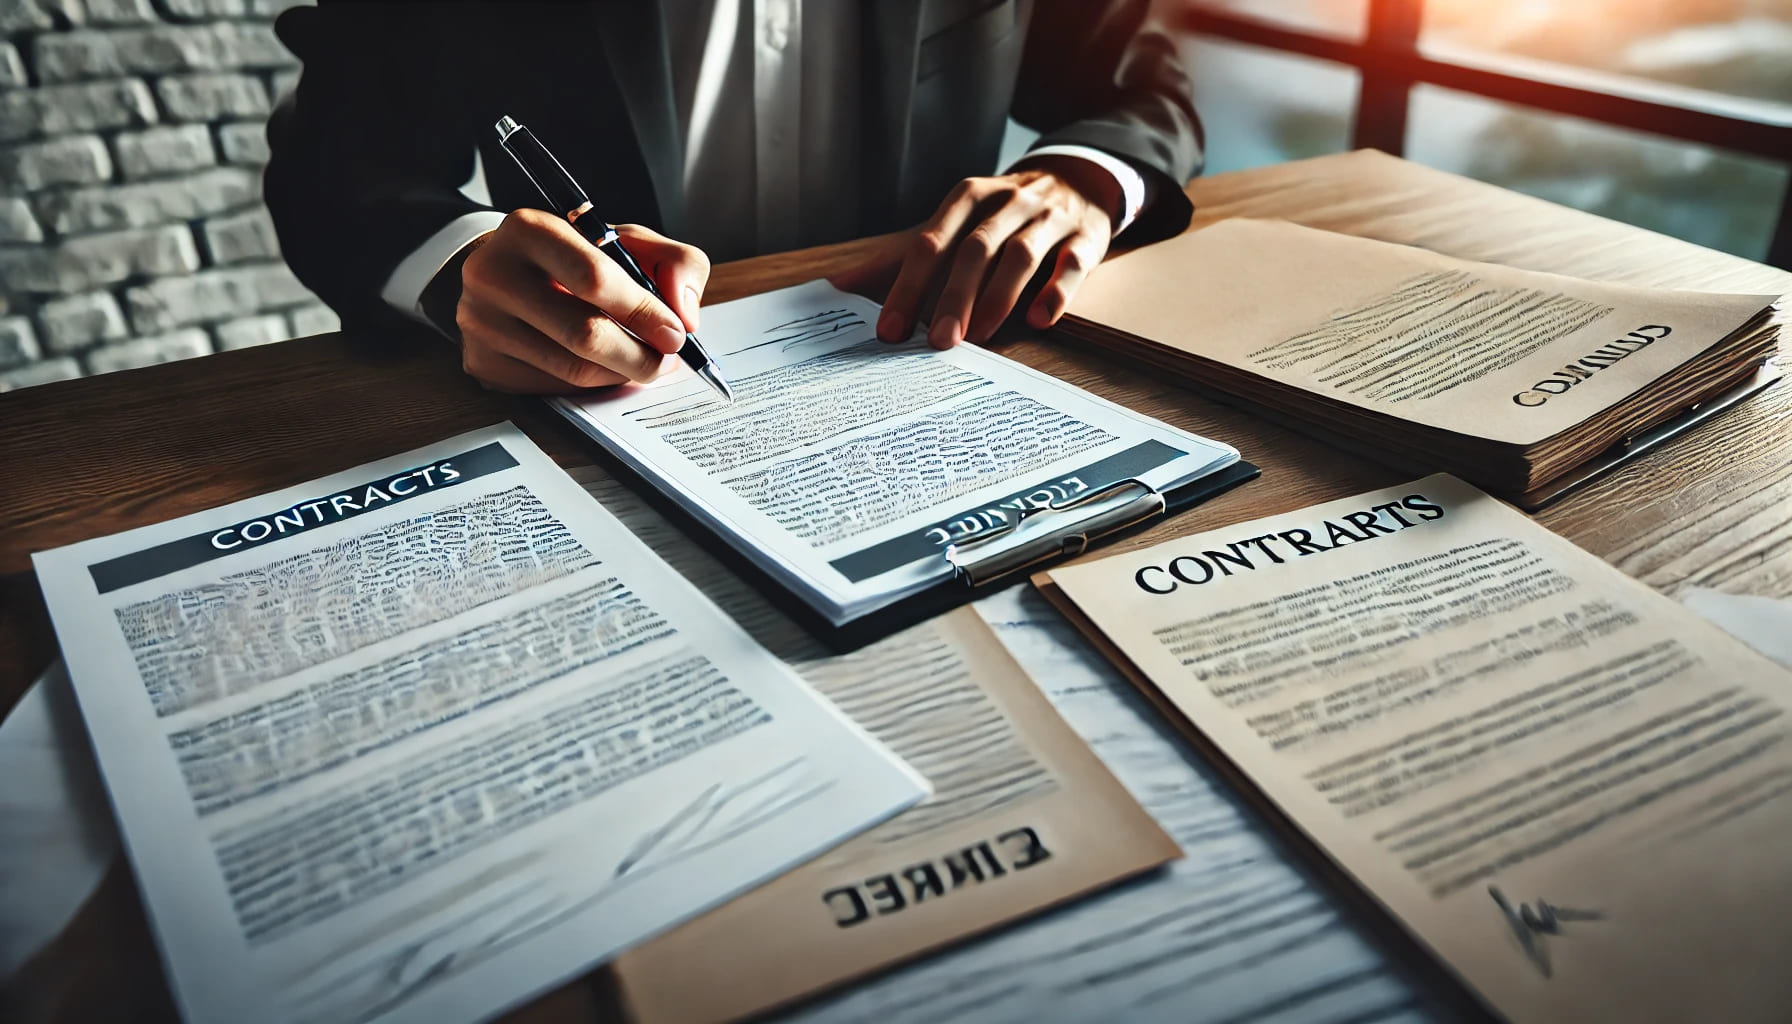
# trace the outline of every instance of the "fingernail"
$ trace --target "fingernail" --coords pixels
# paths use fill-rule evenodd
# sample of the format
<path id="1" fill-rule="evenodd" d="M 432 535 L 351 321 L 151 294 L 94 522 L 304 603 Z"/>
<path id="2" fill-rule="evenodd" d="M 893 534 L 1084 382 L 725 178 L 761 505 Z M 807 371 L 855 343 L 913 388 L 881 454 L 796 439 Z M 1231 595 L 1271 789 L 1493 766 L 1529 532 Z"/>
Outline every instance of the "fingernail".
<path id="1" fill-rule="evenodd" d="M 697 328 L 700 315 L 700 297 L 695 288 L 687 285 L 682 290 L 685 308 L 688 313 L 693 331 Z"/>
<path id="2" fill-rule="evenodd" d="M 903 323 L 900 317 L 892 311 L 885 311 L 879 318 L 877 326 L 877 333 L 880 338 L 887 341 L 901 340 Z"/>
<path id="3" fill-rule="evenodd" d="M 931 328 L 929 338 L 930 342 L 936 345 L 948 345 L 956 344 L 961 338 L 962 333 L 960 324 L 957 318 L 953 316 L 945 316 L 935 321 Z"/>
<path id="4" fill-rule="evenodd" d="M 648 339 L 650 345 L 660 351 L 668 353 L 677 351 L 684 343 L 685 333 L 682 329 L 667 325 L 661 325 L 652 330 Z"/>

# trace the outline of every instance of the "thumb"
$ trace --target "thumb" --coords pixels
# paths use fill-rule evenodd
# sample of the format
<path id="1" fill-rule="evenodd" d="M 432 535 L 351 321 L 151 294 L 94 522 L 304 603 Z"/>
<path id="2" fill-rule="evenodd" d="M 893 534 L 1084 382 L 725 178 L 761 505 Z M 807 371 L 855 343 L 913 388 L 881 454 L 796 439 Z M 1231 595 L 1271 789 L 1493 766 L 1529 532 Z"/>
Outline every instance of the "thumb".
<path id="1" fill-rule="evenodd" d="M 694 333 L 698 328 L 702 295 L 710 272 L 710 261 L 700 249 L 674 240 L 639 225 L 615 225 L 624 245 L 653 281 L 667 305 L 683 323 L 687 331 Z"/>
<path id="2" fill-rule="evenodd" d="M 829 278 L 830 284 L 844 291 L 855 293 L 878 302 L 884 301 L 901 268 L 903 251 L 901 245 L 906 235 L 900 233 L 877 240 L 869 251 L 852 264 Z"/>

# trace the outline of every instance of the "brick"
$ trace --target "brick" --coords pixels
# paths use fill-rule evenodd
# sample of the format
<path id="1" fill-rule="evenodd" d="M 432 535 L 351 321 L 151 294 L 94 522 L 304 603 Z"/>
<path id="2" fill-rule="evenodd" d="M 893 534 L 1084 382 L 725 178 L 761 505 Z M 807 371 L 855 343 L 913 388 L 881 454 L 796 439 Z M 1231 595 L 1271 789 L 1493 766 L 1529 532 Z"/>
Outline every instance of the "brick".
<path id="1" fill-rule="evenodd" d="M 73 85 L 43 86 L 28 90 L 0 92 L 0 141 L 16 140 L 42 134 L 55 135 L 94 130 L 133 127 L 156 123 L 157 115 L 154 99 L 146 85 L 135 78 Z"/>
<path id="2" fill-rule="evenodd" d="M 321 304 L 304 306 L 289 313 L 293 337 L 303 337 L 340 331 L 341 327 L 340 317 L 331 309 Z"/>
<path id="3" fill-rule="evenodd" d="M 79 24 L 84 20 L 84 12 L 80 0 L 0 0 L 0 32 L 9 35 L 15 32 L 47 29 Z"/>
<path id="4" fill-rule="evenodd" d="M 242 213 L 208 220 L 203 224 L 203 235 L 212 265 L 220 265 L 280 258 L 279 244 L 270 215 L 264 207 Z"/>
<path id="5" fill-rule="evenodd" d="M 218 145 L 224 159 L 227 163 L 254 166 L 262 166 L 268 162 L 269 152 L 265 124 L 261 122 L 226 123 L 218 127 Z"/>
<path id="6" fill-rule="evenodd" d="M 153 276 L 190 273 L 199 267 L 198 253 L 190 230 L 184 224 L 157 228 L 121 231 L 85 236 L 50 245 L 0 247 L 0 278 L 12 292 L 58 294 L 85 291 L 140 275 Z"/>
<path id="7" fill-rule="evenodd" d="M 241 17 L 250 12 L 247 0 L 162 0 L 162 6 L 172 18 L 179 20 L 208 20 L 216 18 L 228 18 Z"/>
<path id="8" fill-rule="evenodd" d="M 297 87 L 300 77 L 300 72 L 297 68 L 274 73 L 271 78 L 271 92 L 276 100 L 289 94 Z"/>
<path id="9" fill-rule="evenodd" d="M 20 197 L 0 197 L 0 243 L 38 242 L 44 238 L 42 230 L 26 201 Z"/>
<path id="10" fill-rule="evenodd" d="M 225 351 L 262 345 L 287 340 L 291 335 L 286 317 L 279 314 L 266 314 L 232 320 L 216 325 L 213 330 L 218 350 Z"/>
<path id="11" fill-rule="evenodd" d="M 82 376 L 80 368 L 74 359 L 65 357 L 36 363 L 11 371 L 0 372 L 0 392 L 8 391 Z"/>
<path id="12" fill-rule="evenodd" d="M 272 19 L 284 11 L 293 7 L 311 5 L 315 0 L 249 0 L 251 13 L 259 17 Z"/>
<path id="13" fill-rule="evenodd" d="M 185 277 L 171 277 L 130 288 L 125 294 L 130 321 L 138 331 L 159 331 L 181 326 L 235 319 L 272 309 L 314 301 L 313 297 L 283 264 L 273 263 L 256 266 L 208 270 Z"/>
<path id="14" fill-rule="evenodd" d="M 29 84 L 29 80 L 18 50 L 9 42 L 0 41 L 0 89 L 19 88 Z"/>
<path id="15" fill-rule="evenodd" d="M 185 121 L 212 121 L 227 118 L 235 119 L 267 116 L 271 109 L 266 89 L 258 78 L 239 74 L 197 74 L 164 78 L 157 83 L 156 91 L 164 107 L 173 119 Z"/>
<path id="16" fill-rule="evenodd" d="M 197 220 L 251 204 L 260 198 L 259 176 L 247 169 L 219 167 L 182 177 L 106 187 L 49 193 L 36 200 L 41 221 L 54 231 L 65 234 Z"/>
<path id="17" fill-rule="evenodd" d="M 209 337 L 203 330 L 189 328 L 154 336 L 142 337 L 97 349 L 87 355 L 87 363 L 91 371 L 96 374 L 159 364 L 209 354 L 211 350 Z"/>
<path id="18" fill-rule="evenodd" d="M 195 170 L 215 164 L 215 153 L 210 133 L 205 125 L 194 124 L 151 128 L 140 132 L 121 134 L 113 139 L 119 170 L 127 180 Z"/>
<path id="19" fill-rule="evenodd" d="M 163 25 L 136 29 L 88 30 L 40 35 L 35 41 L 35 70 L 42 81 L 49 82 L 143 74 L 220 70 L 236 68 L 289 68 L 296 60 L 276 38 L 270 25 L 222 22 L 203 25 Z"/>
<path id="20" fill-rule="evenodd" d="M 88 23 L 106 25 L 132 25 L 158 23 L 160 18 L 150 0 L 82 0 Z"/>
<path id="21" fill-rule="evenodd" d="M 47 300 L 38 310 L 37 317 L 45 347 L 52 353 L 69 353 L 98 342 L 124 338 L 128 332 L 122 310 L 114 296 L 103 290 Z"/>
<path id="22" fill-rule="evenodd" d="M 80 185 L 106 181 L 111 177 L 112 163 L 103 141 L 96 135 L 79 135 L 11 146 L 0 151 L 0 185 L 15 191 L 28 192 L 59 185 Z"/>
<path id="23" fill-rule="evenodd" d="M 0 368 L 12 368 L 38 359 L 41 352 L 30 320 L 22 316 L 0 317 Z"/>

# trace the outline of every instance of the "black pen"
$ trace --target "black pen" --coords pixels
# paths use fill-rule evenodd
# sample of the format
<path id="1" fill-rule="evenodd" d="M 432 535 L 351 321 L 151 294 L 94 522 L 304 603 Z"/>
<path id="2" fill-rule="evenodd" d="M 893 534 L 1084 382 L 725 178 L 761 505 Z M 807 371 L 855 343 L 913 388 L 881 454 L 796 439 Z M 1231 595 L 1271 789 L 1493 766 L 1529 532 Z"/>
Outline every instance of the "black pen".
<path id="1" fill-rule="evenodd" d="M 558 161 L 529 130 L 507 115 L 494 125 L 502 146 L 537 187 L 553 211 L 563 214 L 579 233 L 624 269 L 634 281 L 665 304 L 664 298 L 653 282 L 623 246 L 614 228 L 596 214 L 587 195 Z M 726 401 L 733 401 L 732 389 L 694 335 L 687 332 L 684 344 L 677 354 L 693 371 Z"/>

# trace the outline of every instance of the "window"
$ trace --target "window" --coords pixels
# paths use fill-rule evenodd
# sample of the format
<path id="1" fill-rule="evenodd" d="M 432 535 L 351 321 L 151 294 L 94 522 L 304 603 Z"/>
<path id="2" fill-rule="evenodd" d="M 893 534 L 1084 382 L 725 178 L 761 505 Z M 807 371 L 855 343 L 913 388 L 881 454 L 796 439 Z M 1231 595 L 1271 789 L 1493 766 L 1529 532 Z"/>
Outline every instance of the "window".
<path id="1" fill-rule="evenodd" d="M 1171 0 L 1167 16 L 1188 33 L 1215 170 L 1304 156 L 1340 137 L 1338 103 L 1349 126 L 1334 149 L 1370 146 L 1792 270 L 1792 0 L 1206 0 Z M 1289 81 L 1296 67 L 1306 74 L 1350 75 L 1357 88 L 1332 84 L 1301 95 Z"/>

